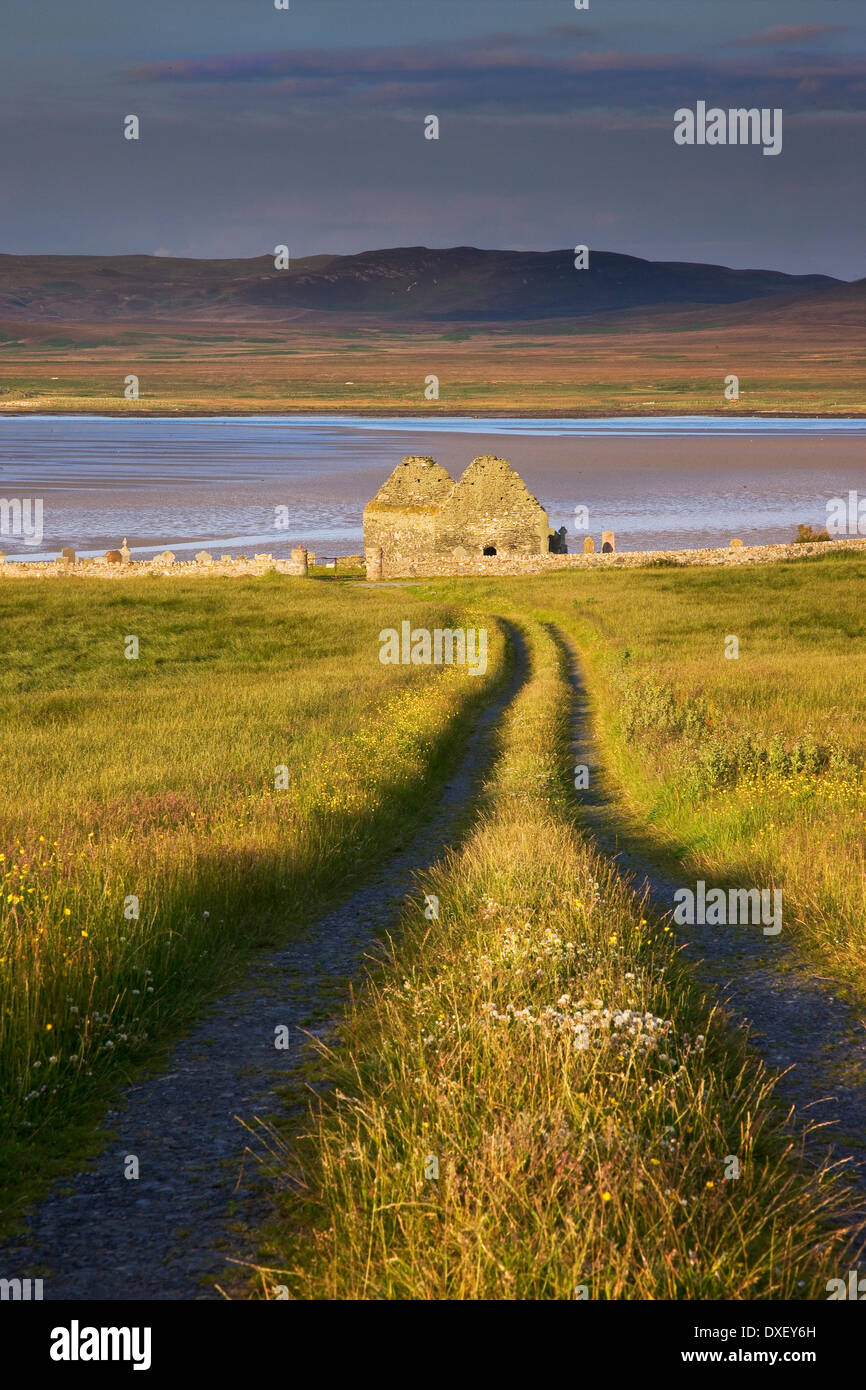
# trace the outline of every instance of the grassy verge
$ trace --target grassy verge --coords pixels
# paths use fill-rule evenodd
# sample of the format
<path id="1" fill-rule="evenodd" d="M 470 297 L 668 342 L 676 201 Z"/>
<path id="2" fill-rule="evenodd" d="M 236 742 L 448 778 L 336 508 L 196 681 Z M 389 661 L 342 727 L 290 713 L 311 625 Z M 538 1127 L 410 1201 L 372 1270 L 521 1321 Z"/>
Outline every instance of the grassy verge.
<path id="1" fill-rule="evenodd" d="M 812 954 L 822 972 L 848 984 L 866 998 L 866 837 L 866 627 L 862 603 L 866 566 L 862 557 L 843 555 L 769 567 L 764 574 L 745 571 L 636 572 L 603 584 L 589 580 L 571 602 L 560 605 L 566 627 L 578 642 L 597 715 L 596 728 L 605 761 L 622 795 L 621 815 L 662 851 L 675 857 L 692 882 L 698 877 L 722 886 L 774 886 L 783 890 L 784 924 Z M 730 637 L 738 638 L 738 656 L 725 657 Z"/>
<path id="2" fill-rule="evenodd" d="M 277 578 L 205 584 L 150 581 L 82 587 L 60 581 L 1 594 L 0 747 L 5 773 L 0 805 L 2 888 L 0 914 L 0 1164 L 7 1175 L 1 1220 L 7 1228 L 54 1175 L 97 1143 L 92 1129 L 110 1094 L 143 1063 L 153 1060 L 256 948 L 275 943 L 307 923 L 315 911 L 354 882 L 425 814 L 431 796 L 452 765 L 471 717 L 504 671 L 504 642 L 493 628 L 488 676 L 380 664 L 378 633 L 409 615 L 417 625 L 440 626 L 453 608 L 420 603 L 405 590 L 371 593 Z M 138 659 L 125 659 L 131 635 L 139 640 Z"/>
<path id="3" fill-rule="evenodd" d="M 679 966 L 669 929 L 655 923 L 606 863 L 584 844 L 573 822 L 573 798 L 565 779 L 569 699 L 559 646 L 542 626 L 531 628 L 533 674 L 504 719 L 502 748 L 473 831 L 419 886 L 439 900 L 439 919 L 428 922 L 420 905 L 409 907 L 391 952 L 345 1017 L 340 1042 L 322 1055 L 327 1088 L 305 1133 L 273 1134 L 279 1208 L 264 1244 L 256 1295 L 301 1299 L 772 1298 L 817 1296 L 835 1267 L 825 1217 L 836 1199 L 833 1179 L 799 1171 L 781 1130 L 765 1075 L 710 1011 Z"/>

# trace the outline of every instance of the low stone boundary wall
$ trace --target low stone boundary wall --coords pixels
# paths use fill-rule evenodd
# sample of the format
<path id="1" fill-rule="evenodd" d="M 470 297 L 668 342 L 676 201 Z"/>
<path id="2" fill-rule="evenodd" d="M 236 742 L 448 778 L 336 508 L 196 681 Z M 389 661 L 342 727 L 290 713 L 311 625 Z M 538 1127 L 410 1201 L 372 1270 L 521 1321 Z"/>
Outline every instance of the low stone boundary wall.
<path id="1" fill-rule="evenodd" d="M 382 579 L 453 577 L 486 577 L 535 575 L 572 569 L 631 568 L 651 566 L 655 564 L 681 567 L 742 566 L 771 563 L 788 559 L 796 559 L 841 550 L 866 551 L 866 536 L 832 541 L 662 551 L 559 554 L 549 554 L 515 557 L 475 557 L 462 560 L 436 555 L 415 557 L 411 560 L 388 559 L 387 553 L 383 556 L 381 574 Z"/>
<path id="2" fill-rule="evenodd" d="M 556 554 L 515 557 L 480 557 L 461 560 L 439 555 L 417 557 L 411 561 L 382 558 L 381 567 L 367 559 L 367 578 L 375 580 L 450 577 L 487 577 L 535 575 L 558 571 L 603 568 L 633 568 L 660 565 L 681 567 L 740 566 L 763 564 L 845 550 L 866 551 L 866 537 L 830 541 L 668 551 Z M 260 576 L 270 571 L 297 577 L 308 574 L 307 551 L 297 548 L 291 558 L 275 559 L 270 555 L 206 558 L 202 552 L 195 559 L 181 562 L 169 551 L 146 561 L 111 561 L 104 557 L 47 561 L 10 560 L 0 556 L 0 580 L 67 577 L 124 580 L 154 575 L 182 578 L 229 576 Z M 361 556 L 340 557 L 335 570 L 364 567 Z"/>
<path id="3" fill-rule="evenodd" d="M 94 578 L 120 581 L 154 575 L 183 578 L 227 576 L 262 575 L 272 570 L 286 574 L 300 576 L 307 573 L 306 560 L 274 559 L 270 556 L 262 556 L 251 559 L 244 557 L 223 557 L 218 560 L 195 559 L 183 562 L 163 554 L 147 561 L 112 562 L 103 557 L 77 559 L 73 562 L 60 560 L 42 562 L 0 560 L 0 579 L 52 578 L 57 577 Z"/>

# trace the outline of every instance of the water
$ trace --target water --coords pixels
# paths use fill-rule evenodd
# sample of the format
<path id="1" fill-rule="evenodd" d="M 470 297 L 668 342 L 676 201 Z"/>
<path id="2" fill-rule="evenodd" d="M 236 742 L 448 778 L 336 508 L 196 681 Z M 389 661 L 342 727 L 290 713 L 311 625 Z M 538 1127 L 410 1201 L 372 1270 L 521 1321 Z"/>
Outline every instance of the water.
<path id="1" fill-rule="evenodd" d="M 618 550 L 726 545 L 733 535 L 753 544 L 791 540 L 799 522 L 825 525 L 827 500 L 855 490 L 866 497 L 866 420 L 758 420 L 733 416 L 572 420 L 555 419 L 286 417 L 282 416 L 177 419 L 34 416 L 0 419 L 0 496 L 44 499 L 43 540 L 33 545 L 5 531 L 0 543 L 11 559 L 53 558 L 67 544 L 82 554 L 100 554 L 126 537 L 134 553 L 144 558 L 158 550 L 285 554 L 299 541 L 321 555 L 357 553 L 362 549 L 362 509 L 394 466 L 407 453 L 430 454 L 456 477 L 476 454 L 493 452 L 508 458 L 549 513 L 551 526 L 568 528 L 570 549 L 581 549 L 584 531 L 575 529 L 575 507 L 589 508 L 589 532 L 599 540 L 602 529 L 615 531 Z"/>

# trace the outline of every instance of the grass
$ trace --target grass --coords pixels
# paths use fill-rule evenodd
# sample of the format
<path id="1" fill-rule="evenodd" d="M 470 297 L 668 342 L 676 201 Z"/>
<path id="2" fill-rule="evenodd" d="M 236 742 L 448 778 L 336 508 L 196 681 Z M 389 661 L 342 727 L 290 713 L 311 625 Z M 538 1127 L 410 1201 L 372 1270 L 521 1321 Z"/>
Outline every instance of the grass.
<path id="1" fill-rule="evenodd" d="M 167 1047 L 215 990 L 222 991 L 252 951 L 302 929 L 316 909 L 357 880 L 425 813 L 431 793 L 450 769 L 474 710 L 503 671 L 504 643 L 494 630 L 487 679 L 451 667 L 439 674 L 379 663 L 378 632 L 410 615 L 420 625 L 439 626 L 454 607 L 417 602 L 407 590 L 371 592 L 271 577 L 215 583 L 130 581 L 120 594 L 112 583 L 27 585 L 0 592 L 0 752 L 5 772 L 0 800 L 0 1163 L 9 1175 L 0 1219 L 7 1229 L 46 1183 L 96 1144 L 93 1127 L 117 1087 Z M 130 634 L 139 637 L 138 660 L 123 656 Z"/>
<path id="2" fill-rule="evenodd" d="M 862 416 L 863 334 L 856 324 L 780 324 L 769 338 L 765 326 L 653 321 L 541 323 L 514 327 L 366 326 L 360 332 L 338 323 L 331 329 L 293 324 L 263 329 L 262 324 L 144 322 L 134 333 L 110 324 L 0 324 L 0 413 L 88 413 L 126 415 L 208 415 L 281 413 L 550 415 L 555 416 L 706 414 Z M 742 388 L 739 404 L 726 402 L 721 362 L 736 362 Z M 130 372 L 140 378 L 140 399 L 124 400 L 124 379 Z M 440 380 L 440 400 L 425 400 L 425 380 L 432 371 Z"/>
<path id="3" fill-rule="evenodd" d="M 760 575 L 754 570 L 632 572 L 631 576 L 586 576 L 579 595 L 562 607 L 565 625 L 577 641 L 596 712 L 596 728 L 604 760 L 619 793 L 621 819 L 661 854 L 676 859 L 685 885 L 699 877 L 722 885 L 777 887 L 783 892 L 784 931 L 793 933 L 823 974 L 845 983 L 866 999 L 866 837 L 866 620 L 862 611 L 866 561 L 861 555 L 834 555 L 772 566 Z M 738 657 L 725 657 L 729 637 L 738 638 Z"/>
<path id="4" fill-rule="evenodd" d="M 498 635 L 487 680 L 378 663 L 378 632 L 410 616 L 416 625 L 479 624 L 498 613 L 526 629 L 532 672 L 501 723 L 497 758 L 465 837 L 424 877 L 370 980 L 354 995 L 335 1041 L 311 1062 L 312 1115 L 289 1103 L 270 1128 L 276 1205 L 253 1286 L 238 1296 L 352 1299 L 764 1299 L 821 1297 L 842 1266 L 844 1194 L 836 1177 L 807 1170 L 789 1141 L 768 1074 L 713 1010 L 679 961 L 672 935 L 582 837 L 567 769 L 569 693 L 560 634 L 578 647 L 593 703 L 600 755 L 624 826 L 689 881 L 782 887 L 785 925 L 827 975 L 866 996 L 863 854 L 866 625 L 861 612 L 866 558 L 835 554 L 756 569 L 611 569 L 513 580 L 429 581 L 401 590 L 276 578 L 161 582 L 24 584 L 0 593 L 0 736 L 5 776 L 0 805 L 6 872 L 0 915 L 0 1070 L 4 1083 L 0 1159 L 19 1176 L 5 1205 L 4 1220 L 94 1144 L 93 1124 L 121 1083 L 160 1053 L 257 947 L 281 940 L 390 852 L 451 767 L 468 721 L 507 665 Z M 128 635 L 139 636 L 139 660 L 123 659 Z M 438 898 L 439 918 L 424 916 L 424 894 Z"/>
<path id="5" fill-rule="evenodd" d="M 759 1299 L 819 1296 L 835 1266 L 826 1218 L 840 1197 L 832 1178 L 798 1169 L 773 1107 L 767 1076 L 713 1014 L 679 965 L 670 929 L 658 923 L 580 836 L 565 773 L 570 697 L 560 645 L 543 626 L 531 625 L 532 675 L 505 717 L 500 752 L 471 835 L 420 883 L 389 951 L 344 1020 L 338 1045 L 319 1048 L 327 1092 L 314 1104 L 309 1127 L 269 1131 L 279 1208 L 265 1239 L 254 1296 L 302 1299 Z M 439 920 L 426 920 L 421 892 L 438 897 Z"/>

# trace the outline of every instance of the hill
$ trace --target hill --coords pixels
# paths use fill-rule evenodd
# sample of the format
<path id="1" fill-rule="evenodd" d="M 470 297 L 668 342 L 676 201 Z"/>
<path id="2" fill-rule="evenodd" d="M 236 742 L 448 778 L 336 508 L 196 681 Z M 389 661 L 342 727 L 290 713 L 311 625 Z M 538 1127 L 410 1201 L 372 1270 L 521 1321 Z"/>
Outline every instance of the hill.
<path id="1" fill-rule="evenodd" d="M 445 249 L 414 247 L 298 259 L 286 270 L 276 271 L 272 257 L 218 261 L 141 256 L 0 256 L 0 322 L 31 322 L 187 319 L 254 323 L 313 317 L 359 316 L 402 321 L 522 323 L 685 305 L 729 305 L 784 296 L 796 300 L 833 290 L 847 293 L 846 283 L 830 277 L 677 262 L 655 262 L 616 253 L 591 252 L 589 270 L 575 270 L 573 251 L 529 252 L 462 247 Z"/>

